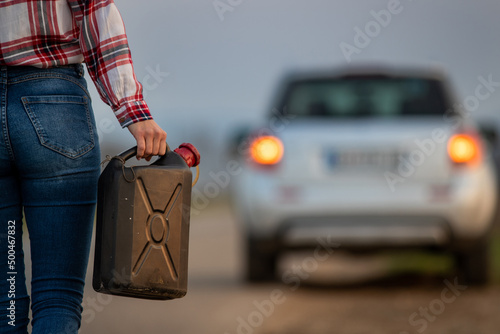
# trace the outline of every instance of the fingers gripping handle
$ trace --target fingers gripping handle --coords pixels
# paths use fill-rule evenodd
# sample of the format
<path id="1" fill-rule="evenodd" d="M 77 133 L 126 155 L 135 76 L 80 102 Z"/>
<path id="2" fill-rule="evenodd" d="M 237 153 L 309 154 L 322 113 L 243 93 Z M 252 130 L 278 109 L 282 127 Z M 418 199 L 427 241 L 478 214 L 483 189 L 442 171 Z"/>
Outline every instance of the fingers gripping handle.
<path id="1" fill-rule="evenodd" d="M 137 146 L 135 146 L 121 153 L 119 156 L 121 158 L 125 161 L 128 160 L 133 157 L 137 154 Z M 168 144 L 167 144 L 166 148 L 166 152 L 167 154 L 170 150 L 170 148 Z"/>
<path id="2" fill-rule="evenodd" d="M 176 153 L 183 158 L 183 159 L 189 167 L 195 167 L 199 165 L 200 161 L 200 155 L 197 149 L 192 144 L 188 143 L 184 143 L 174 150 L 175 154 Z M 123 152 L 118 156 L 124 161 L 126 161 L 133 157 L 137 154 L 137 145 Z M 167 143 L 166 153 L 170 152 L 170 148 Z"/>

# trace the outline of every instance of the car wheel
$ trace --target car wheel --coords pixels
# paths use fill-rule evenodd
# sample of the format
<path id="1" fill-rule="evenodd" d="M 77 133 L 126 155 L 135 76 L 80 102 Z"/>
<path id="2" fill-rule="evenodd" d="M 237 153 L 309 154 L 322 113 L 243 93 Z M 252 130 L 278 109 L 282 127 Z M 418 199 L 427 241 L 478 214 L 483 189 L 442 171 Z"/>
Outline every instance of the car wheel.
<path id="1" fill-rule="evenodd" d="M 269 242 L 255 238 L 248 238 L 247 241 L 246 266 L 246 278 L 248 282 L 255 282 L 253 283 L 271 281 L 276 279 L 277 266 L 278 260 L 278 252 L 273 247 L 269 247 Z"/>
<path id="2" fill-rule="evenodd" d="M 459 280 L 462 284 L 471 285 L 483 285 L 488 283 L 490 270 L 490 243 L 488 238 L 484 238 L 469 250 L 461 252 L 457 252 L 455 256 L 457 268 L 458 270 Z"/>

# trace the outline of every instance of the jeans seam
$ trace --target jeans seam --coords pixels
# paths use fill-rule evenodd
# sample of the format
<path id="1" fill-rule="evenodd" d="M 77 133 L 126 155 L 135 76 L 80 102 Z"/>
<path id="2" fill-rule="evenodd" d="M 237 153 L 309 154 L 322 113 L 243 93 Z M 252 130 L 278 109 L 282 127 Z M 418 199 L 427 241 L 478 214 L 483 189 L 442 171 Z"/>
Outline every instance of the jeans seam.
<path id="1" fill-rule="evenodd" d="M 24 76 L 18 79 L 10 79 L 8 83 L 12 85 L 22 83 L 28 81 L 47 78 L 48 79 L 60 79 L 69 81 L 79 86 L 85 93 L 90 100 L 90 94 L 86 88 L 76 80 L 70 76 L 69 75 L 59 74 L 52 74 L 54 73 L 49 74 L 43 73 L 45 74 L 32 74 Z"/>
<path id="2" fill-rule="evenodd" d="M 2 80 L 2 85 L 3 87 L 1 97 L 1 114 L 2 128 L 2 132 L 7 150 L 11 161 L 14 161 L 15 159 L 14 153 L 11 146 L 10 138 L 8 129 L 7 112 L 7 84 L 6 80 Z M 1 76 L 5 75 L 4 71 Z"/>

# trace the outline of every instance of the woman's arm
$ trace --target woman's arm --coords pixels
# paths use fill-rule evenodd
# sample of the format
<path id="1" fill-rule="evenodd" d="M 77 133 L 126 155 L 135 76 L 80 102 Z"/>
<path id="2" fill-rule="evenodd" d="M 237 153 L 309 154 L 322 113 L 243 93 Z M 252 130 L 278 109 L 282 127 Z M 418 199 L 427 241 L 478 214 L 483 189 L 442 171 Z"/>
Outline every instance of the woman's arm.
<path id="1" fill-rule="evenodd" d="M 142 86 L 136 79 L 123 21 L 113 0 L 68 0 L 78 32 L 80 47 L 89 73 L 96 86 L 102 100 L 112 108 L 118 120 L 122 127 L 127 127 L 137 141 L 138 149 L 137 158 L 144 158 L 148 160 L 154 155 L 164 155 L 166 134 L 153 120 L 148 107 L 143 98 Z"/>

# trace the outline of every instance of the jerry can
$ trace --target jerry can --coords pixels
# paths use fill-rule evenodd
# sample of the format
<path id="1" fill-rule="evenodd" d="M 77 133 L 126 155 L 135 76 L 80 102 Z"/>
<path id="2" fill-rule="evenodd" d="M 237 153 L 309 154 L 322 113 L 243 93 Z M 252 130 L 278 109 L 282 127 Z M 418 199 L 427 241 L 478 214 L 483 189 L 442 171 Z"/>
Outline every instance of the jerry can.
<path id="1" fill-rule="evenodd" d="M 125 162 L 136 154 L 136 146 L 112 158 L 101 174 L 98 185 L 98 199 L 96 221 L 96 232 L 93 287 L 97 292 L 131 297 L 166 300 L 183 297 L 187 291 L 188 254 L 192 174 L 189 167 L 199 164 L 199 154 L 192 144 L 182 144 L 178 149 L 171 151 L 167 144 L 167 153 L 150 165 L 129 167 L 125 166 Z"/>

